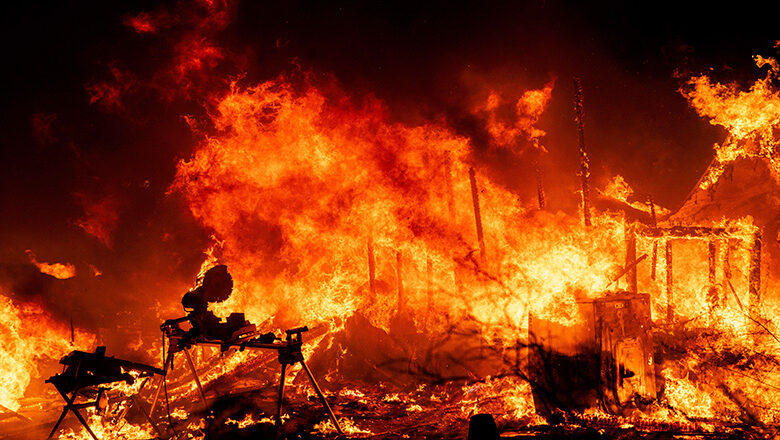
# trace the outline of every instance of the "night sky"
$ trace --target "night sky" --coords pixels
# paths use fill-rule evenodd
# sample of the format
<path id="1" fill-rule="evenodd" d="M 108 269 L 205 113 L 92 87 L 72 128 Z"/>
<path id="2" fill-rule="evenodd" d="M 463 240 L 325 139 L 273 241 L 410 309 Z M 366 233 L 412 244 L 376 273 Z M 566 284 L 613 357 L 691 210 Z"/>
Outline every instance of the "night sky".
<path id="1" fill-rule="evenodd" d="M 534 191 L 527 158 L 489 149 L 484 142 L 484 129 L 470 119 L 466 106 L 475 89 L 489 85 L 506 91 L 540 87 L 556 78 L 552 101 L 539 124 L 548 133 L 543 142 L 549 151 L 542 163 L 552 210 L 576 208 L 576 128 L 572 108 L 572 77 L 579 76 L 584 84 L 587 144 L 591 152 L 594 185 L 601 188 L 614 174 L 622 174 L 642 198 L 651 193 L 659 204 L 672 208 L 680 204 L 712 158 L 712 144 L 723 140 L 725 132 L 695 115 L 677 89 L 692 74 L 710 73 L 717 80 L 749 84 L 763 73 L 753 66 L 752 55 L 776 56 L 775 41 L 780 38 L 775 16 L 768 8 L 743 2 L 726 9 L 711 3 L 619 2 L 499 2 L 243 1 L 231 8 L 226 25 L 206 32 L 226 53 L 184 92 L 177 90 L 176 78 L 165 74 L 181 38 L 194 33 L 195 20 L 181 20 L 154 34 L 139 34 L 125 23 L 143 12 L 198 16 L 198 7 L 190 2 L 15 2 L 2 6 L 3 84 L 0 124 L 3 157 L 0 163 L 0 284 L 17 295 L 35 298 L 43 295 L 54 311 L 65 316 L 97 299 L 70 297 L 72 290 L 113 292 L 105 310 L 130 309 L 160 293 L 187 287 L 197 272 L 209 235 L 195 223 L 176 194 L 167 194 L 178 160 L 188 157 L 199 140 L 182 116 L 203 114 L 207 105 L 201 92 L 235 77 L 250 85 L 298 67 L 335 79 L 355 101 L 372 94 L 387 104 L 391 119 L 412 125 L 439 119 L 473 141 L 475 162 L 530 205 Z M 92 263 L 104 274 L 97 280 L 66 284 L 35 273 L 24 250 L 33 250 L 42 261 L 70 261 L 82 272 Z M 100 241 L 77 226 L 87 202 L 97 201 L 118 214 L 110 241 Z M 118 71 L 130 85 L 119 107 L 91 100 L 96 85 L 115 79 Z M 94 325 L 106 325 L 97 311 Z"/>

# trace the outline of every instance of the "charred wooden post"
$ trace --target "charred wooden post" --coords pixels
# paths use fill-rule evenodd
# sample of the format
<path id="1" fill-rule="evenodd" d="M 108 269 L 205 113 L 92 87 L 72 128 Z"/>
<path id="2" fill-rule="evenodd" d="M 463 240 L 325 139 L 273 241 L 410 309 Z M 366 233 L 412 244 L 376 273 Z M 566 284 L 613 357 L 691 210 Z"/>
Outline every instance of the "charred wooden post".
<path id="1" fill-rule="evenodd" d="M 433 297 L 434 293 L 433 290 L 433 266 L 432 261 L 430 257 L 428 257 L 426 263 L 426 287 L 428 300 L 427 307 L 427 313 L 431 313 L 433 306 Z"/>
<path id="2" fill-rule="evenodd" d="M 647 258 L 648 254 L 644 254 L 638 258 L 625 267 L 621 271 L 619 274 L 614 277 L 610 283 L 606 286 L 604 290 L 608 289 L 613 283 L 615 283 L 627 273 L 634 268 L 645 259 Z"/>
<path id="3" fill-rule="evenodd" d="M 717 245 L 715 240 L 708 240 L 708 284 L 709 284 L 707 296 L 708 310 L 711 315 L 720 305 L 719 293 L 716 285 L 717 281 Z"/>
<path id="4" fill-rule="evenodd" d="M 404 292 L 402 274 L 402 254 L 400 250 L 396 252 L 396 264 L 397 286 L 397 304 L 398 304 L 397 308 L 399 313 L 404 309 L 405 305 Z"/>
<path id="5" fill-rule="evenodd" d="M 367 254 L 368 258 L 369 280 L 369 288 L 371 297 L 374 298 L 376 297 L 376 271 L 374 251 L 373 245 L 373 241 L 370 236 L 367 240 Z"/>
<path id="6" fill-rule="evenodd" d="M 753 241 L 750 253 L 749 286 L 749 302 L 748 309 L 749 317 L 754 321 L 759 318 L 760 290 L 761 284 L 761 258 L 762 236 L 760 231 L 756 231 L 753 235 Z"/>
<path id="7" fill-rule="evenodd" d="M 672 240 L 668 239 L 667 238 L 665 245 L 666 273 L 666 284 L 667 306 L 667 322 L 671 324 L 674 322 L 673 284 Z"/>
<path id="8" fill-rule="evenodd" d="M 626 242 L 626 251 L 625 266 L 628 270 L 628 275 L 627 279 L 628 287 L 628 291 L 632 293 L 638 293 L 637 264 L 635 264 L 636 260 L 636 235 L 633 227 L 628 226 L 625 228 Z"/>
<path id="9" fill-rule="evenodd" d="M 745 310 L 742 302 L 738 294 L 731 281 L 732 275 L 730 256 L 732 247 L 731 241 L 727 239 L 723 241 L 724 248 L 722 254 L 722 260 L 724 284 L 729 288 L 740 310 L 745 314 Z"/>
<path id="10" fill-rule="evenodd" d="M 651 265 L 651 279 L 656 280 L 657 260 L 658 245 L 657 241 L 653 241 L 653 247 Z M 650 210 L 651 220 L 651 224 L 653 228 L 657 227 L 657 217 L 655 209 L 654 201 L 651 194 L 648 198 L 648 203 Z"/>
<path id="11" fill-rule="evenodd" d="M 484 263 L 486 259 L 486 253 L 480 207 L 478 190 L 474 168 L 470 167 L 469 172 L 475 219 L 477 236 L 479 242 L 481 261 Z"/>
<path id="12" fill-rule="evenodd" d="M 540 210 L 544 210 L 546 207 L 546 197 L 543 185 L 542 176 L 538 157 L 539 153 L 536 154 L 533 160 L 533 165 L 536 182 L 537 189 L 537 193 L 538 205 Z"/>
<path id="13" fill-rule="evenodd" d="M 445 174 L 447 194 L 447 202 L 450 219 L 455 220 L 455 207 L 454 192 L 452 174 L 452 165 L 451 152 L 446 150 L 445 155 Z"/>
<path id="14" fill-rule="evenodd" d="M 584 131 L 583 106 L 583 98 L 581 82 L 579 78 L 574 78 L 575 100 L 575 114 L 578 127 L 578 131 L 580 166 L 580 171 L 582 198 L 583 216 L 585 226 L 591 226 L 590 206 L 589 169 L 589 158 L 585 144 Z"/>
<path id="15" fill-rule="evenodd" d="M 730 258 L 731 254 L 731 248 L 732 246 L 729 240 L 725 240 L 724 245 L 725 245 L 723 253 L 723 260 L 722 265 L 723 263 L 724 278 L 726 281 L 730 281 L 732 277 L 731 264 Z"/>

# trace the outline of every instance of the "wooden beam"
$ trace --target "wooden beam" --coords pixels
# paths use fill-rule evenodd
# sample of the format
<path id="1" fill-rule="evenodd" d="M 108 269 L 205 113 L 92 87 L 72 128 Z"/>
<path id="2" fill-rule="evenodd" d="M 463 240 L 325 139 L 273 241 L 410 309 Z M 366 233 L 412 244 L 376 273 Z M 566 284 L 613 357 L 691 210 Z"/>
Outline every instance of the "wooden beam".
<path id="1" fill-rule="evenodd" d="M 575 102 L 575 113 L 578 129 L 578 139 L 579 143 L 578 147 L 580 162 L 581 194 L 583 213 L 584 226 L 591 226 L 590 199 L 589 176 L 590 176 L 589 167 L 589 158 L 585 143 L 584 130 L 583 95 L 581 82 L 579 78 L 574 78 Z"/>
<path id="2" fill-rule="evenodd" d="M 667 323 L 672 324 L 674 321 L 674 306 L 673 283 L 672 240 L 667 239 L 665 245 L 666 269 L 666 283 L 667 305 Z"/>
<path id="3" fill-rule="evenodd" d="M 376 267 L 373 244 L 373 240 L 370 236 L 367 240 L 367 255 L 368 259 L 369 279 L 369 290 L 372 298 L 376 298 Z"/>
<path id="4" fill-rule="evenodd" d="M 761 276 L 761 258 L 762 236 L 760 231 L 756 231 L 753 236 L 753 241 L 750 253 L 749 284 L 749 304 L 748 308 L 749 317 L 754 321 L 760 318 L 759 308 L 760 300 Z"/>
<path id="5" fill-rule="evenodd" d="M 708 242 L 708 289 L 707 298 L 708 310 L 711 316 L 713 313 L 720 305 L 719 291 L 716 285 L 717 281 L 717 244 L 715 240 L 711 239 Z"/>
<path id="6" fill-rule="evenodd" d="M 738 229 L 731 228 L 696 226 L 653 227 L 643 226 L 637 226 L 637 234 L 653 238 L 662 238 L 666 237 L 683 238 L 733 237 L 739 236 L 740 232 Z"/>
<path id="7" fill-rule="evenodd" d="M 477 237 L 479 242 L 481 260 L 483 264 L 486 259 L 486 253 L 480 207 L 478 190 L 474 168 L 470 167 L 469 172 L 475 220 Z"/>
<path id="8" fill-rule="evenodd" d="M 638 293 L 637 264 L 632 264 L 636 259 L 636 236 L 633 227 L 626 227 L 626 246 L 625 267 L 629 268 L 627 280 L 628 284 L 628 291 L 632 293 Z"/>

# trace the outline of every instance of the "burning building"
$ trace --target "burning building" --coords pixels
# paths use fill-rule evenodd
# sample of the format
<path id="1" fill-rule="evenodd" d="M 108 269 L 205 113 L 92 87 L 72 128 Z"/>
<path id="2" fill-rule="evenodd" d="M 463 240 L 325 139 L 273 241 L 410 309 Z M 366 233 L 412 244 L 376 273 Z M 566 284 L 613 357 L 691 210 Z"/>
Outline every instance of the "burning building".
<path id="1" fill-rule="evenodd" d="M 780 118 L 776 41 L 760 36 L 733 58 L 755 60 L 702 74 L 693 46 L 704 48 L 699 63 L 723 58 L 705 52 L 725 36 L 648 37 L 620 26 L 601 26 L 599 6 L 570 12 L 565 4 L 422 6 L 399 4 L 380 12 L 355 3 L 337 7 L 184 0 L 83 11 L 57 8 L 42 13 L 19 7 L 20 24 L 6 28 L 21 35 L 90 22 L 60 42 L 51 31 L 12 50 L 20 71 L 6 108 L 9 157 L 3 172 L 3 235 L 0 271 L 0 437 L 18 439 L 287 438 L 456 438 L 489 436 L 664 438 L 691 436 L 722 438 L 772 438 L 778 430 L 779 346 L 776 321 L 778 268 L 778 133 Z M 665 50 L 659 59 L 641 47 L 625 61 L 605 41 L 617 35 Z M 668 66 L 661 79 L 636 65 Z M 630 79 L 629 70 L 649 74 L 646 81 Z M 666 18 L 672 29 L 691 23 Z M 499 48 L 518 45 L 512 57 Z M 639 11 L 622 10 L 627 21 Z"/>

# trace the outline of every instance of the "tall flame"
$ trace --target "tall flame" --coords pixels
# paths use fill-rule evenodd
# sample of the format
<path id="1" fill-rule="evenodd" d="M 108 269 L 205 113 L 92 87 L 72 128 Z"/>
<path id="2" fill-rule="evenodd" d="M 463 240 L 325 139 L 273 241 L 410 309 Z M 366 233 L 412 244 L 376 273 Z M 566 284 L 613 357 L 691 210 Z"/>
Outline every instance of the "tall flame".
<path id="1" fill-rule="evenodd" d="M 31 380 L 39 374 L 38 362 L 44 359 L 58 359 L 75 348 L 72 344 L 70 330 L 55 321 L 52 317 L 36 304 L 15 302 L 3 293 L 0 297 L 0 332 L 3 336 L 0 340 L 0 405 L 16 411 L 20 405 L 19 401 L 23 396 Z M 80 346 L 89 346 L 94 337 L 80 330 L 74 335 Z"/>
<path id="2" fill-rule="evenodd" d="M 468 173 L 469 141 L 440 124 L 431 123 L 413 127 L 389 122 L 381 103 L 372 98 L 357 107 L 332 85 L 320 89 L 307 82 L 301 89 L 283 77 L 246 89 L 235 87 L 219 101 L 213 120 L 217 133 L 207 137 L 190 160 L 180 162 L 174 188 L 186 196 L 192 213 L 223 242 L 221 259 L 233 273 L 238 291 L 224 307 L 244 311 L 249 319 L 259 321 L 284 313 L 289 320 L 326 321 L 349 316 L 358 309 L 374 317 L 374 324 L 386 329 L 387 318 L 407 307 L 416 316 L 433 308 L 452 317 L 471 316 L 492 327 L 523 329 L 528 306 L 561 322 L 575 319 L 574 300 L 604 289 L 617 266 L 623 239 L 622 222 L 605 217 L 598 220 L 598 227 L 587 231 L 567 216 L 530 212 L 520 206 L 513 194 L 479 174 L 479 194 L 488 250 L 486 261 L 478 257 Z M 376 261 L 377 292 L 370 292 L 367 242 Z"/>
<path id="3" fill-rule="evenodd" d="M 736 84 L 727 84 L 713 83 L 709 76 L 699 76 L 691 78 L 681 92 L 689 101 L 691 106 L 701 115 L 710 118 L 710 123 L 724 127 L 728 132 L 729 136 L 723 143 L 714 145 L 716 155 L 712 166 L 700 182 L 700 188 L 705 189 L 714 184 L 723 172 L 726 165 L 740 157 L 762 157 L 767 159 L 776 173 L 780 171 L 777 131 L 780 126 L 780 94 L 774 82 L 780 74 L 780 67 L 775 59 L 756 56 L 755 60 L 758 67 L 768 67 L 766 76 L 757 80 L 746 90 L 740 90 Z"/>

